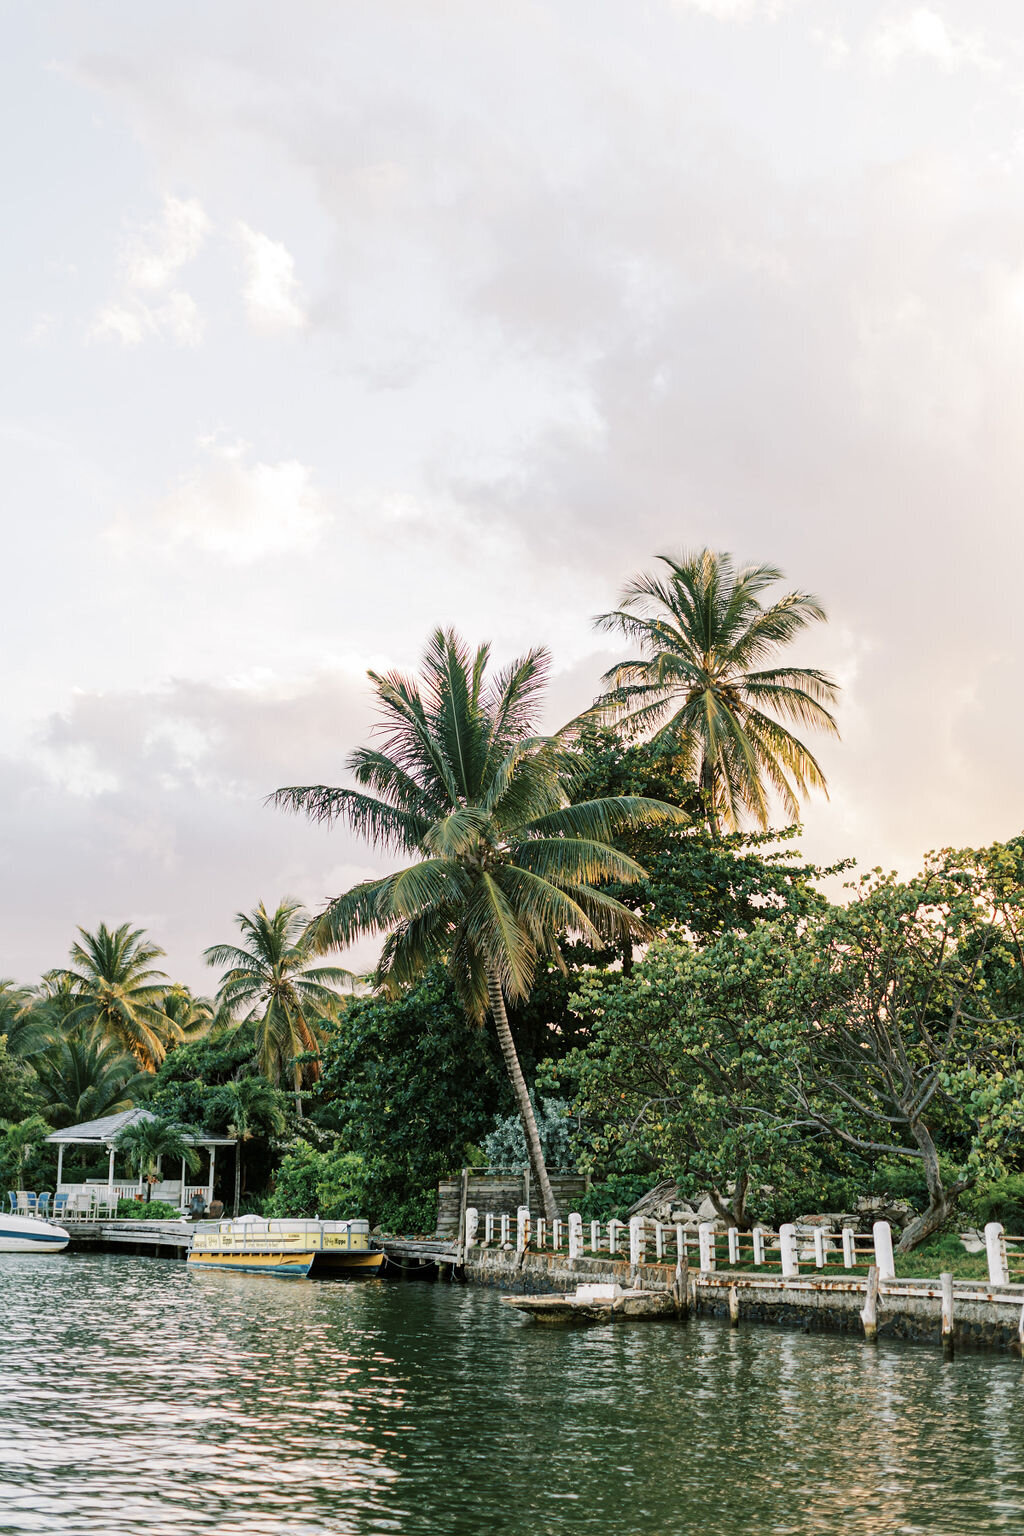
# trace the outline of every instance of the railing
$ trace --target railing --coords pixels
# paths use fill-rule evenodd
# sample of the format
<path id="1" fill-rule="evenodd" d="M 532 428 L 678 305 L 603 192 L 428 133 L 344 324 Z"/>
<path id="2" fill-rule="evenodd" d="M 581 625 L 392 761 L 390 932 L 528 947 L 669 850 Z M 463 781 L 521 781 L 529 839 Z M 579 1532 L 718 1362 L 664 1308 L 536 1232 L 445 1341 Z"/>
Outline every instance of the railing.
<path id="1" fill-rule="evenodd" d="M 895 1279 L 891 1228 L 887 1222 L 875 1222 L 870 1234 L 847 1227 L 837 1232 L 822 1228 L 800 1231 L 791 1223 L 774 1230 L 758 1227 L 746 1232 L 733 1227 L 722 1233 L 714 1223 L 702 1223 L 695 1234 L 682 1224 L 660 1223 L 635 1215 L 627 1224 L 615 1218 L 607 1223 L 591 1222 L 586 1229 L 579 1213 L 570 1213 L 566 1220 L 531 1216 L 526 1207 L 520 1207 L 515 1216 L 483 1214 L 471 1207 L 466 1210 L 463 1244 L 466 1251 L 473 1247 L 515 1247 L 517 1252 L 566 1253 L 570 1260 L 590 1255 L 627 1259 L 633 1267 L 646 1263 L 683 1264 L 710 1273 L 721 1267 L 779 1270 L 784 1278 L 798 1276 L 804 1267 L 850 1272 L 876 1265 L 881 1280 Z"/>

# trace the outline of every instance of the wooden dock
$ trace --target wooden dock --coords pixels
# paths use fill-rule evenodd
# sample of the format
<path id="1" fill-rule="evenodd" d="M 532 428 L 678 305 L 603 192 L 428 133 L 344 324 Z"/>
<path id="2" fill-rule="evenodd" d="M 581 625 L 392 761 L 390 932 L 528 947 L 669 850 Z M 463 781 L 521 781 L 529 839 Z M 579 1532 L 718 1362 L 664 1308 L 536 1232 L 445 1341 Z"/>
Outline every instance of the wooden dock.
<path id="1" fill-rule="evenodd" d="M 401 1265 L 417 1264 L 421 1266 L 436 1264 L 453 1265 L 459 1262 L 458 1245 L 439 1236 L 431 1238 L 383 1237 L 373 1239 L 374 1245 L 382 1249 L 389 1259 L 393 1258 Z"/>
<path id="2" fill-rule="evenodd" d="M 61 1223 L 70 1236 L 69 1247 L 73 1248 L 111 1245 L 141 1252 L 155 1251 L 184 1258 L 187 1254 L 191 1239 L 191 1225 L 177 1220 L 96 1220 L 80 1221 L 64 1218 Z"/>

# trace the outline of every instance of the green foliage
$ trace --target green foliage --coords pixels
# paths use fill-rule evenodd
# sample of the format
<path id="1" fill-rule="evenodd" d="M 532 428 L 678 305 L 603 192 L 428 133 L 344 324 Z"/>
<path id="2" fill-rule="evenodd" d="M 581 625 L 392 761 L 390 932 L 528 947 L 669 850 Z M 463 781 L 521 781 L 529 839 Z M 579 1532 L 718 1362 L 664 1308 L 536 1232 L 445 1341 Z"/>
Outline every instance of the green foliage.
<path id="1" fill-rule="evenodd" d="M 37 1085 L 37 1080 L 29 1067 L 9 1051 L 6 1035 L 0 1034 L 0 1120 L 21 1120 L 41 1106 Z"/>
<path id="2" fill-rule="evenodd" d="M 961 1196 L 959 1204 L 962 1215 L 975 1227 L 982 1228 L 989 1222 L 1001 1222 L 1006 1232 L 1016 1235 L 1024 1234 L 1024 1174 L 1008 1173 L 1001 1178 L 981 1185 Z"/>
<path id="3" fill-rule="evenodd" d="M 189 1170 L 194 1171 L 200 1166 L 200 1156 L 194 1145 L 185 1139 L 186 1133 L 182 1126 L 147 1115 L 126 1126 L 117 1137 L 114 1143 L 116 1150 L 127 1160 L 129 1167 L 141 1174 L 147 1181 L 147 1200 L 156 1179 L 158 1160 L 165 1158 L 184 1163 Z"/>
<path id="4" fill-rule="evenodd" d="M 161 1200 L 145 1201 L 144 1196 L 139 1199 L 121 1197 L 117 1203 L 117 1219 L 126 1219 L 167 1220 L 180 1218 L 180 1209 L 174 1204 Z"/>
<path id="5" fill-rule="evenodd" d="M 27 1160 L 30 1154 L 39 1147 L 52 1128 L 39 1114 L 31 1114 L 16 1121 L 0 1119 L 0 1186 L 4 1189 L 21 1189 L 25 1187 L 24 1178 Z"/>
<path id="6" fill-rule="evenodd" d="M 364 1204 L 364 1163 L 358 1153 L 340 1151 L 336 1143 L 325 1150 L 316 1150 L 304 1140 L 296 1140 L 284 1155 L 276 1172 L 273 1191 L 264 1204 L 264 1213 L 270 1217 L 318 1216 L 322 1219 L 349 1219 L 363 1216 Z"/>
<path id="7" fill-rule="evenodd" d="M 194 1125 L 213 1134 L 225 1134 L 232 1112 L 231 1096 L 223 1090 L 237 1076 L 251 1074 L 255 1069 L 255 1034 L 253 1025 L 215 1032 L 194 1043 L 179 1044 L 170 1051 L 154 1078 L 149 1107 L 163 1118 L 185 1124 Z"/>
<path id="8" fill-rule="evenodd" d="M 298 902 L 284 901 L 270 914 L 261 901 L 251 913 L 237 913 L 237 922 L 242 932 L 242 946 L 218 945 L 204 951 L 207 964 L 228 967 L 218 988 L 218 999 L 223 1009 L 254 1029 L 257 1059 L 263 1075 L 276 1085 L 287 1072 L 297 1093 L 303 1081 L 305 1057 L 315 1058 L 318 1050 L 320 1021 L 334 1017 L 340 1000 L 335 989 L 354 980 L 350 972 L 336 967 L 313 966 L 312 961 L 315 950 L 305 911 Z"/>
<path id="9" fill-rule="evenodd" d="M 533 1102 L 544 1160 L 548 1166 L 565 1170 L 574 1167 L 569 1104 L 565 1100 L 550 1098 L 541 1098 Z M 528 1165 L 528 1154 L 520 1116 L 512 1114 L 499 1122 L 485 1137 L 483 1145 L 487 1163 L 495 1167 L 518 1168 Z"/>
<path id="10" fill-rule="evenodd" d="M 661 556 L 664 575 L 640 574 L 626 586 L 621 609 L 600 616 L 598 626 L 624 636 L 636 646 L 637 654 L 605 674 L 612 690 L 598 701 L 630 737 L 657 731 L 656 744 L 669 746 L 680 757 L 685 777 L 699 785 L 710 826 L 737 829 L 745 814 L 763 829 L 769 825 L 769 795 L 778 796 L 791 819 L 797 816 L 800 798 L 826 784 L 819 765 L 805 745 L 786 728 L 783 721 L 839 734 L 827 707 L 838 697 L 838 686 L 826 673 L 785 663 L 765 669 L 763 664 L 795 639 L 803 628 L 826 617 L 819 601 L 807 593 L 789 592 L 765 608 L 760 596 L 783 575 L 770 565 L 734 567 L 731 555 L 706 549 L 676 558 Z"/>
<path id="11" fill-rule="evenodd" d="M 49 1046 L 33 1055 L 32 1066 L 37 1079 L 43 1111 L 54 1126 L 59 1128 L 83 1123 L 133 1107 L 146 1096 L 153 1081 L 151 1074 L 140 1070 L 135 1059 L 93 1025 L 86 1024 L 57 1036 Z"/>
<path id="12" fill-rule="evenodd" d="M 323 1038 L 320 1078 L 311 1101 L 310 1119 L 339 1138 L 339 1144 L 363 1159 L 365 1216 L 393 1231 L 425 1230 L 434 1223 L 437 1182 L 465 1163 L 469 1144 L 480 1142 L 510 1098 L 492 1036 L 468 1021 L 445 974 L 438 970 L 394 1002 L 379 997 L 353 998 Z"/>
<path id="13" fill-rule="evenodd" d="M 169 1045 L 181 1037 L 178 1027 L 162 1009 L 169 979 L 151 964 L 165 952 L 145 939 L 143 930 L 134 930 L 126 923 L 111 931 L 102 922 L 94 934 L 79 928 L 80 940 L 71 947 L 72 966 L 54 974 L 55 981 L 64 983 L 75 997 L 75 1005 L 64 1020 L 66 1027 L 92 1027 L 134 1057 L 142 1069 L 152 1071 L 162 1061 Z"/>
<path id="14" fill-rule="evenodd" d="M 652 1186 L 652 1173 L 648 1172 L 620 1172 L 592 1184 L 579 1201 L 578 1209 L 585 1223 L 596 1220 L 604 1222 L 614 1219 L 624 1220 L 629 1210 Z"/>

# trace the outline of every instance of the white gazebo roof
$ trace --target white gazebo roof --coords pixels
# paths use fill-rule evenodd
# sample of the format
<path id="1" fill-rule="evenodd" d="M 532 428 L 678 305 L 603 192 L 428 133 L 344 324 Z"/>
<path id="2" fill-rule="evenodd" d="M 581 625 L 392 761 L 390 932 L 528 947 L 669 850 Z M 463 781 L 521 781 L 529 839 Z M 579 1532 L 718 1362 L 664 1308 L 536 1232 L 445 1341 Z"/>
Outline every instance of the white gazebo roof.
<path id="1" fill-rule="evenodd" d="M 141 1106 L 122 1112 L 54 1131 L 44 1139 L 49 1143 L 109 1146 L 125 1128 L 140 1121 L 155 1120 L 159 1117 Z M 233 1138 L 201 1134 L 195 1135 L 183 1133 L 181 1138 L 186 1144 L 204 1147 L 235 1145 Z"/>

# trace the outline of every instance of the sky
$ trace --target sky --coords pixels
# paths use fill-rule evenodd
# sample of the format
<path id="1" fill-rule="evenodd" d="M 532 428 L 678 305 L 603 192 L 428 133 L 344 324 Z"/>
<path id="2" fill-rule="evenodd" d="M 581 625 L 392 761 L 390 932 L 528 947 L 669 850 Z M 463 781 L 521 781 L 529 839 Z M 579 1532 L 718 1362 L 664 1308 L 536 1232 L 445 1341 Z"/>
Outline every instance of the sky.
<path id="1" fill-rule="evenodd" d="M 0 151 L 7 205 L 0 282 L 4 680 L 0 727 L 0 972 L 28 982 L 65 959 L 76 928 L 132 921 L 165 947 L 170 974 L 210 990 L 202 949 L 232 940 L 235 913 L 291 895 L 313 908 L 386 865 L 345 831 L 316 829 L 263 805 L 279 784 L 344 781 L 344 759 L 373 723 L 367 667 L 414 667 L 430 629 L 451 624 L 504 660 L 537 643 L 552 650 L 549 728 L 588 705 L 618 650 L 591 622 L 657 554 L 709 546 L 782 567 L 789 585 L 816 593 L 830 616 L 796 647 L 795 660 L 831 670 L 842 683 L 841 742 L 814 741 L 831 789 L 807 805 L 801 846 L 810 858 L 913 871 L 926 849 L 1004 839 L 1021 831 L 1020 587 L 1024 457 L 1024 12 L 1016 0 L 491 0 L 312 0 L 61 4 L 4 0 Z"/>

